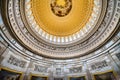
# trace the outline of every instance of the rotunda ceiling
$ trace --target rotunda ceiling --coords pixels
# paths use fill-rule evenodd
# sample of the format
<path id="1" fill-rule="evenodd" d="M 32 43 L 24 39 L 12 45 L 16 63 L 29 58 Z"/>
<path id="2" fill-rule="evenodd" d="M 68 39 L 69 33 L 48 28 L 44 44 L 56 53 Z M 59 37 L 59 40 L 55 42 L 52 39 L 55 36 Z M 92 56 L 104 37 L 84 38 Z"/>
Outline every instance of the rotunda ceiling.
<path id="1" fill-rule="evenodd" d="M 42 0 L 26 0 L 25 11 L 26 9 L 26 16 L 29 23 L 31 27 L 37 28 L 37 30 L 36 31 L 41 35 L 43 39 L 49 41 L 49 42 L 58 43 L 62 44 L 74 41 L 78 39 L 80 40 L 80 38 L 85 37 L 86 33 L 90 32 L 94 27 L 99 16 L 100 10 L 101 12 L 100 5 L 101 7 L 100 2 L 99 0 L 76 0 L 78 1 L 72 0 L 46 0 L 48 1 Z"/>
<path id="2" fill-rule="evenodd" d="M 116 6 L 118 5 L 114 5 L 115 1 L 118 1 L 116 0 L 87 0 L 19 0 L 21 1 L 16 0 L 14 1 L 10 0 L 6 0 L 6 5 L 7 9 L 5 10 L 7 15 L 5 15 L 6 21 L 6 25 L 8 25 L 12 34 L 19 43 L 26 49 L 32 52 L 41 56 L 52 58 L 61 59 L 65 59 L 78 57 L 86 55 L 92 52 L 98 48 L 102 45 L 110 38 L 114 31 L 116 27 L 119 17 L 116 17 L 117 11 Z"/>
<path id="3" fill-rule="evenodd" d="M 36 24 L 37 25 L 44 31 L 49 34 L 56 36 L 62 36 L 60 37 L 71 35 L 79 31 L 83 28 L 88 21 L 91 15 L 93 8 L 93 0 L 76 0 L 78 1 L 74 0 L 31 0 L 31 8 L 32 14 L 35 20 Z"/>

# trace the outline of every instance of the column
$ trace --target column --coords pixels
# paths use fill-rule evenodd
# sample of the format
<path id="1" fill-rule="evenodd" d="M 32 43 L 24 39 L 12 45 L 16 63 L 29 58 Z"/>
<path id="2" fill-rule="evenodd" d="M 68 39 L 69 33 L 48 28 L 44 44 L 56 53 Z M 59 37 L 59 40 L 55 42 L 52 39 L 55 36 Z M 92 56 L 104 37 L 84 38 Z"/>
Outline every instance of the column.
<path id="1" fill-rule="evenodd" d="M 84 61 L 83 64 L 86 74 L 86 79 L 88 80 L 92 80 L 91 73 L 90 72 L 86 61 Z"/>

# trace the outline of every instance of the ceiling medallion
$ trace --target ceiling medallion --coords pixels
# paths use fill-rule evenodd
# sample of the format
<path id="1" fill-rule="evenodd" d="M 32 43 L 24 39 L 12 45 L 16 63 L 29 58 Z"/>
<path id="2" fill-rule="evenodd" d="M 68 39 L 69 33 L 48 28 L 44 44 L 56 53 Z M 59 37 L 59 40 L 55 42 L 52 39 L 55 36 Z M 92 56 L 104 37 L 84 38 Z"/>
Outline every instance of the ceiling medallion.
<path id="1" fill-rule="evenodd" d="M 64 17 L 64 16 L 68 15 L 72 7 L 72 0 L 51 0 L 51 4 L 50 4 L 52 12 L 56 15 L 60 17 Z"/>

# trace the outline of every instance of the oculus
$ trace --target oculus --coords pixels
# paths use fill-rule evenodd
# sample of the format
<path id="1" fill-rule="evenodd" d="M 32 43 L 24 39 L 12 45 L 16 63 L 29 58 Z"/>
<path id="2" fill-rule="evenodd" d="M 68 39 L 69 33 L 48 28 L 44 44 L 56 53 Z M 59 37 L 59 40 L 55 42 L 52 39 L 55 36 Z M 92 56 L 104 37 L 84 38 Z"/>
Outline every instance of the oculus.
<path id="1" fill-rule="evenodd" d="M 68 15 L 72 7 L 72 0 L 51 0 L 51 4 L 50 4 L 52 12 L 56 15 L 60 17 L 64 17 L 64 16 Z"/>

